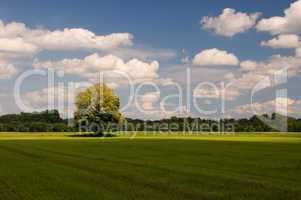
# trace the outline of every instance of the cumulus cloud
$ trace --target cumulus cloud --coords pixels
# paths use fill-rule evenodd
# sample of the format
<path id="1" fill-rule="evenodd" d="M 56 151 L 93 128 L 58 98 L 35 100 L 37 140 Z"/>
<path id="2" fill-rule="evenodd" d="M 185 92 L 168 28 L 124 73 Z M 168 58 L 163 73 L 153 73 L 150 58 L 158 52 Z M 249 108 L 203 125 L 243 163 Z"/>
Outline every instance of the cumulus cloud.
<path id="1" fill-rule="evenodd" d="M 273 48 L 296 48 L 301 46 L 301 40 L 298 35 L 292 34 L 286 34 L 284 35 L 280 35 L 268 41 L 262 41 L 261 44 L 263 46 L 265 46 Z"/>
<path id="2" fill-rule="evenodd" d="M 75 28 L 71 29 L 65 28 L 64 30 L 48 31 L 42 31 L 41 33 L 35 34 L 28 38 L 29 42 L 30 41 L 42 49 L 53 50 L 71 50 L 83 48 L 90 49 L 108 49 L 120 46 L 121 45 L 132 45 L 132 40 L 133 36 L 128 33 L 114 33 L 109 35 L 101 36 L 94 33 L 88 30 L 80 28 Z"/>
<path id="3" fill-rule="evenodd" d="M 194 89 L 193 94 L 194 97 L 203 98 L 218 98 L 220 97 L 220 93 L 218 89 L 214 88 L 204 87 L 202 88 L 198 88 Z"/>
<path id="4" fill-rule="evenodd" d="M 141 111 L 141 108 L 140 110 L 135 107 L 128 111 L 124 112 L 125 116 L 132 118 L 145 119 L 155 120 L 160 119 L 165 119 L 169 118 L 173 116 L 181 117 L 185 117 L 192 116 L 192 112 L 191 114 L 186 106 L 182 106 L 170 104 L 171 105 L 163 105 L 169 107 L 170 110 L 167 110 L 161 106 L 159 107 L 154 107 L 150 110 L 147 110 Z"/>
<path id="5" fill-rule="evenodd" d="M 78 91 L 68 90 L 68 88 L 63 86 L 52 86 L 44 88 L 38 90 L 28 91 L 21 94 L 22 99 L 22 103 L 26 106 L 21 110 L 27 112 L 39 111 L 43 111 L 47 109 L 55 109 L 59 111 L 62 117 L 66 118 L 69 117 L 73 117 L 74 109 L 75 111 L 74 104 L 74 99 L 71 99 L 71 97 L 74 97 Z M 71 92 L 76 92 L 72 95 Z M 73 102 L 68 102 L 71 101 Z"/>
<path id="6" fill-rule="evenodd" d="M 227 88 L 221 91 L 221 93 L 226 100 L 232 101 L 236 99 L 241 95 L 241 91 L 236 88 L 232 88 L 234 87 L 230 88 L 230 87 L 228 88 Z"/>
<path id="7" fill-rule="evenodd" d="M 25 26 L 25 24 L 17 22 L 13 22 L 5 24 L 1 19 L 0 21 L 0 37 L 3 38 L 13 38 L 18 36 L 22 33 L 23 33 L 28 29 Z"/>
<path id="8" fill-rule="evenodd" d="M 258 66 L 258 63 L 254 61 L 250 60 L 245 60 L 247 61 L 242 61 L 240 64 L 241 69 L 244 71 L 251 71 L 255 70 Z"/>
<path id="9" fill-rule="evenodd" d="M 267 88 L 271 88 L 283 83 L 287 80 L 292 77 L 299 76 L 301 72 L 301 59 L 300 52 L 296 51 L 296 56 L 286 56 L 276 55 L 272 56 L 268 59 L 266 61 L 258 62 L 251 60 L 242 61 L 240 64 L 241 70 L 237 71 L 235 74 L 231 73 L 227 73 L 224 77 L 227 85 L 234 86 L 236 87 L 231 90 L 225 92 L 225 98 L 229 100 L 233 100 L 240 96 L 255 92 L 255 93 L 262 90 Z M 216 91 L 198 91 L 201 96 L 210 96 L 215 98 L 220 97 L 220 93 L 212 93 Z M 227 98 L 228 94 L 230 98 Z"/>
<path id="10" fill-rule="evenodd" d="M 269 18 L 263 19 L 259 21 L 256 27 L 258 31 L 262 31 L 269 32 L 272 34 L 296 34 L 301 33 L 301 0 L 299 0 L 292 3 L 289 8 L 285 9 L 284 14 L 284 16 L 276 16 Z"/>
<path id="11" fill-rule="evenodd" d="M 128 46 L 132 45 L 133 36 L 129 33 L 114 33 L 107 35 L 98 35 L 86 29 L 80 28 L 66 28 L 62 30 L 55 30 L 53 31 L 45 29 L 39 28 L 32 28 L 26 27 L 26 25 L 22 23 L 16 22 L 5 23 L 0 20 L 0 52 L 15 53 L 21 54 L 23 53 L 26 55 L 35 53 L 39 51 L 46 50 L 66 50 L 89 49 L 98 49 L 103 50 L 110 49 L 122 46 Z"/>
<path id="12" fill-rule="evenodd" d="M 261 86 L 264 88 L 276 86 L 279 82 L 271 81 L 274 80 L 276 75 L 282 74 L 285 78 L 289 78 L 297 75 L 301 73 L 301 57 L 295 56 L 287 56 L 275 55 L 271 57 L 266 61 L 261 62 L 251 61 L 243 61 L 241 65 L 244 71 L 246 71 L 239 76 L 232 79 L 233 84 L 234 84 L 243 91 L 252 89 L 260 83 L 264 84 L 266 87 Z M 248 70 L 244 70 L 247 68 Z M 253 70 L 249 70 L 251 68 Z"/>
<path id="13" fill-rule="evenodd" d="M 299 49 L 296 49 L 296 57 L 301 57 L 301 48 L 297 48 Z"/>
<path id="14" fill-rule="evenodd" d="M 5 60 L 2 60 L 0 57 L 0 79 L 5 79 L 9 78 L 17 73 L 17 70 L 14 65 Z"/>
<path id="15" fill-rule="evenodd" d="M 49 95 L 53 95 L 54 98 L 58 98 L 58 96 L 63 95 L 64 95 L 64 88 L 62 87 L 48 87 L 40 90 L 30 91 L 23 94 L 23 99 L 26 104 L 32 106 L 47 106 L 48 104 L 48 97 Z M 41 110 L 43 110 L 42 108 Z"/>
<path id="16" fill-rule="evenodd" d="M 222 15 L 220 15 L 216 17 L 210 17 L 206 16 L 202 18 L 201 23 L 202 27 L 205 29 L 214 31 L 217 35 L 219 35 L 227 37 L 231 37 L 235 35 L 235 34 L 242 33 L 248 30 L 254 26 L 261 13 L 258 12 L 249 14 L 247 13 L 237 12 L 233 9 L 229 8 L 225 8 L 221 14 Z"/>
<path id="17" fill-rule="evenodd" d="M 4 53 L 19 54 L 31 54 L 36 53 L 39 49 L 38 47 L 32 44 L 25 41 L 24 40 L 23 38 L 18 37 L 16 38 L 0 38 L 0 44 L 1 44 L 0 48 L 0 52 Z"/>
<path id="18" fill-rule="evenodd" d="M 227 100 L 231 101 L 235 100 L 239 95 L 240 97 L 240 91 L 236 88 L 232 87 L 221 89 L 222 88 L 212 87 L 200 87 L 202 88 L 198 88 L 194 89 L 193 94 L 194 97 L 201 98 L 218 99 L 218 98 Z"/>
<path id="19" fill-rule="evenodd" d="M 257 84 L 264 80 L 268 76 L 266 76 L 263 74 L 254 72 L 254 73 L 253 74 L 252 72 L 243 74 L 239 77 L 236 77 L 238 78 L 232 81 L 236 83 L 236 84 L 240 84 L 238 86 L 240 90 L 244 90 L 244 91 L 253 89 L 256 85 Z M 265 87 L 267 87 L 266 85 Z"/>
<path id="20" fill-rule="evenodd" d="M 179 103 L 181 102 L 173 103 L 165 99 L 169 95 L 165 96 L 159 91 L 149 91 L 142 94 L 136 94 L 134 100 L 131 104 L 124 112 L 125 116 L 132 118 L 148 119 L 157 120 L 155 119 L 169 118 L 173 116 L 183 117 L 192 116 L 189 114 L 191 114 L 186 106 Z"/>
<path id="21" fill-rule="evenodd" d="M 151 111 L 155 109 L 154 106 L 155 103 L 159 101 L 160 97 L 160 92 L 148 92 L 140 96 L 138 97 L 140 97 L 139 100 L 138 100 L 141 105 L 142 109 L 142 112 L 147 111 L 147 112 Z"/>
<path id="22" fill-rule="evenodd" d="M 213 49 L 208 49 L 201 52 L 196 55 L 195 56 L 193 59 L 193 63 L 194 65 L 203 66 L 221 66 L 219 65 L 226 66 L 234 66 L 239 64 L 239 59 L 233 54 L 223 50 L 220 50 L 215 48 Z"/>
<path id="23" fill-rule="evenodd" d="M 224 75 L 224 77 L 226 80 L 230 80 L 235 78 L 235 75 L 231 72 L 227 73 Z"/>
<path id="24" fill-rule="evenodd" d="M 116 56 L 112 55 L 101 56 L 95 53 L 86 57 L 82 59 L 76 59 L 78 58 L 70 59 L 65 59 L 57 61 L 43 61 L 35 60 L 33 64 L 33 68 L 51 69 L 64 71 L 67 74 L 71 74 L 85 77 L 90 79 L 94 79 L 98 78 L 99 74 L 98 72 L 103 72 L 106 78 L 112 78 L 117 75 L 121 73 L 129 77 L 133 82 L 139 82 L 147 80 L 154 80 L 159 78 L 158 71 L 159 67 L 159 63 L 157 61 L 147 62 L 142 61 L 134 58 L 126 62 L 122 59 Z"/>
<path id="25" fill-rule="evenodd" d="M 277 113 L 285 115 L 292 115 L 297 114 L 300 112 L 301 106 L 301 100 L 296 100 L 289 98 L 281 97 L 279 97 L 272 100 L 267 101 L 263 102 L 255 102 L 252 104 L 247 104 L 238 106 L 232 110 L 237 114 L 242 115 L 253 115 L 257 114 L 260 115 L 268 113 Z"/>

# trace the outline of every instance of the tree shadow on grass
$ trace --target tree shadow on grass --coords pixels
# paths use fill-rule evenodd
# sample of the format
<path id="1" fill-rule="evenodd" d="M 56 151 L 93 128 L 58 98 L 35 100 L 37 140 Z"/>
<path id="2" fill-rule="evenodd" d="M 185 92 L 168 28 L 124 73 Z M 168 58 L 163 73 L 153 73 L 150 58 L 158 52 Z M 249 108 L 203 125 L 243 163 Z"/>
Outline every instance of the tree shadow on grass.
<path id="1" fill-rule="evenodd" d="M 69 137 L 85 138 L 94 138 L 109 137 L 117 137 L 117 135 L 110 133 L 105 133 L 107 134 L 101 133 L 86 133 L 84 134 L 78 134 L 70 135 Z"/>

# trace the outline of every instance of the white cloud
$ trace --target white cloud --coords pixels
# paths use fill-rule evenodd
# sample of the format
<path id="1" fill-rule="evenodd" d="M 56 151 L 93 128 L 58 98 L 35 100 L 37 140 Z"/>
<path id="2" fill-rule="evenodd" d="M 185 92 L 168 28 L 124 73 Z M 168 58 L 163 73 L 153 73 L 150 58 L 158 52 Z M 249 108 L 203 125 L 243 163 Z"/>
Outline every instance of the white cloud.
<path id="1" fill-rule="evenodd" d="M 0 38 L 0 44 L 1 44 L 0 48 L 0 52 L 2 53 L 15 54 L 19 54 L 30 55 L 34 53 L 38 52 L 39 48 L 35 45 L 27 42 L 25 42 L 23 38 L 18 37 L 16 38 Z"/>
<path id="2" fill-rule="evenodd" d="M 292 34 L 287 34 L 285 35 L 280 35 L 268 41 L 264 41 L 260 43 L 262 44 L 260 45 L 274 48 L 296 48 L 301 46 L 301 40 L 298 35 Z"/>
<path id="3" fill-rule="evenodd" d="M 20 57 L 27 56 L 31 57 L 33 55 L 44 50 L 75 50 L 90 49 L 106 51 L 132 45 L 133 36 L 129 33 L 114 33 L 107 35 L 98 35 L 88 30 L 80 28 L 66 28 L 62 30 L 55 30 L 53 31 L 42 28 L 28 28 L 25 24 L 17 22 L 4 23 L 4 22 L 0 20 L 0 58 L 6 62 L 1 61 L 1 75 L 0 73 L 1 78 L 8 78 L 16 72 L 15 66 L 8 63 L 18 63 L 20 58 Z M 85 72 L 85 69 L 81 69 L 80 64 L 90 65 L 91 69 L 95 68 L 95 70 L 100 68 L 105 71 L 107 67 L 112 68 L 113 63 L 105 63 L 108 62 L 112 62 L 112 58 L 95 58 L 95 55 L 92 55 L 84 61 L 77 59 L 70 60 L 66 59 L 55 64 L 65 65 L 67 69 L 66 71 L 70 73 L 78 73 Z M 42 64 L 46 65 L 53 65 L 49 62 Z M 142 69 L 140 73 L 144 73 Z M 155 74 L 150 74 L 150 76 Z"/>
<path id="4" fill-rule="evenodd" d="M 241 91 L 240 91 L 236 88 L 231 88 L 229 89 L 230 88 L 226 89 L 223 91 L 222 92 L 224 93 L 224 97 L 226 100 L 233 101 L 238 97 L 241 95 Z"/>
<path id="5" fill-rule="evenodd" d="M 80 28 L 66 28 L 62 30 L 57 30 L 51 31 L 46 29 L 36 28 L 34 29 L 26 27 L 25 24 L 16 22 L 6 23 L 0 20 L 0 40 L 1 44 L 0 48 L 0 52 L 16 53 L 20 54 L 24 53 L 26 55 L 29 53 L 35 53 L 39 51 L 46 50 L 67 50 L 90 49 L 94 49 L 105 50 L 114 48 L 122 46 L 131 46 L 132 44 L 133 36 L 129 33 L 114 33 L 107 35 L 98 35 L 86 29 Z"/>
<path id="6" fill-rule="evenodd" d="M 196 55 L 195 56 L 193 59 L 193 63 L 194 65 L 203 66 L 217 66 L 221 65 L 226 66 L 234 66 L 239 64 L 239 61 L 237 57 L 233 54 L 223 50 L 220 50 L 215 48 L 213 49 L 208 49 L 201 52 Z"/>
<path id="7" fill-rule="evenodd" d="M 192 113 L 190 113 L 187 107 L 178 105 L 170 104 L 166 105 L 166 103 L 163 108 L 162 106 L 158 107 L 152 106 L 150 110 L 145 110 L 137 109 L 137 107 L 132 107 L 132 109 L 125 112 L 124 111 L 125 116 L 132 118 L 147 119 L 155 120 L 160 119 L 165 119 L 169 118 L 173 116 L 182 117 L 188 117 L 188 116 L 192 117 Z M 168 111 L 167 108 L 164 107 L 168 107 Z"/>
<path id="8" fill-rule="evenodd" d="M 193 91 L 193 95 L 194 97 L 203 98 L 218 98 L 220 97 L 220 93 L 218 89 L 214 88 L 208 88 L 210 87 L 206 88 L 205 87 L 201 88 L 198 88 Z"/>
<path id="9" fill-rule="evenodd" d="M 183 117 L 192 116 L 188 114 L 190 113 L 188 109 L 185 105 L 180 104 L 180 102 L 174 103 L 165 99 L 168 95 L 167 93 L 167 96 L 162 96 L 161 92 L 156 90 L 157 91 L 149 91 L 142 94 L 136 94 L 134 101 L 132 101 L 130 105 L 124 112 L 125 116 L 132 118 L 149 119 L 155 120 L 158 119 L 163 119 L 169 118 L 173 116 Z"/>
<path id="10" fill-rule="evenodd" d="M 205 29 L 209 30 L 213 30 L 216 34 L 227 37 L 231 37 L 235 35 L 235 34 L 242 33 L 246 31 L 254 26 L 261 13 L 258 12 L 250 14 L 247 13 L 237 12 L 233 9 L 229 8 L 225 8 L 221 14 L 217 17 L 210 17 L 206 16 L 202 18 L 201 23 L 202 27 Z"/>
<path id="11" fill-rule="evenodd" d="M 158 80 L 157 83 L 163 86 L 166 86 L 175 85 L 176 83 L 173 79 L 169 78 L 162 78 Z"/>
<path id="12" fill-rule="evenodd" d="M 64 95 L 64 88 L 58 87 L 53 87 L 51 88 L 44 88 L 40 90 L 30 91 L 23 94 L 23 99 L 26 104 L 32 106 L 47 106 L 48 102 L 48 97 L 49 95 L 53 95 L 54 98 L 56 98 L 60 95 Z M 50 91 L 54 91 L 53 93 Z"/>
<path id="13" fill-rule="evenodd" d="M 89 49 L 108 49 L 124 45 L 132 45 L 132 40 L 133 36 L 128 33 L 114 33 L 109 35 L 101 36 L 97 35 L 94 33 L 88 30 L 80 28 L 75 28 L 71 29 L 65 28 L 64 30 L 48 31 L 44 31 L 40 33 L 31 35 L 33 37 L 29 37 L 28 40 L 38 46 L 42 49 L 53 50 L 71 50 L 84 48 Z"/>
<path id="14" fill-rule="evenodd" d="M 126 73 L 134 79 L 151 79 L 151 80 L 159 77 L 159 74 L 158 76 L 157 72 L 159 68 L 159 63 L 156 61 L 149 63 L 144 62 L 137 59 L 132 59 L 126 63 L 122 64 L 119 66 L 117 66 L 117 70 L 121 71 Z"/>
<path id="15" fill-rule="evenodd" d="M 247 61 L 243 61 L 240 63 L 240 67 L 241 67 L 243 71 L 251 71 L 255 70 L 258 66 L 258 63 L 254 61 L 250 60 L 245 60 Z"/>
<path id="16" fill-rule="evenodd" d="M 301 57 L 301 48 L 297 48 L 299 49 L 296 49 L 296 57 Z"/>
<path id="17" fill-rule="evenodd" d="M 26 29 L 25 24 L 16 22 L 13 22 L 5 24 L 1 19 L 0 21 L 0 37 L 3 38 L 13 38 L 19 36 L 20 34 L 25 32 L 27 28 Z"/>
<path id="18" fill-rule="evenodd" d="M 256 27 L 258 31 L 262 31 L 269 32 L 272 34 L 296 34 L 301 33 L 301 0 L 299 0 L 292 3 L 289 8 L 284 11 L 284 15 L 283 17 L 279 16 L 275 16 L 270 18 L 263 19 L 259 21 Z"/>
<path id="19" fill-rule="evenodd" d="M 225 73 L 224 78 L 227 80 L 231 80 L 235 78 L 235 75 L 231 72 L 230 72 L 226 74 Z"/>
<path id="20" fill-rule="evenodd" d="M 241 74 L 243 75 L 241 77 L 237 77 L 234 81 L 241 90 L 249 90 L 253 89 L 256 85 L 258 83 L 260 83 L 260 81 L 266 80 L 264 79 L 268 76 L 262 75 L 264 74 L 254 72 L 255 73 L 250 72 L 250 73 Z"/>
<path id="21" fill-rule="evenodd" d="M 227 100 L 232 101 L 236 99 L 241 94 L 239 90 L 236 88 L 232 87 L 221 89 L 222 88 L 206 87 L 201 87 L 203 88 L 198 88 L 194 89 L 193 94 L 193 96 L 199 98 L 203 98 L 218 99 L 218 98 Z"/>
<path id="22" fill-rule="evenodd" d="M 102 57 L 97 54 L 93 54 L 81 59 L 76 58 L 72 59 L 65 59 L 57 61 L 43 61 L 35 60 L 33 64 L 33 68 L 42 68 L 47 69 L 51 68 L 57 70 L 62 70 L 67 74 L 71 74 L 85 77 L 93 80 L 98 78 L 99 72 L 103 72 L 106 78 L 113 78 L 119 74 L 122 73 L 128 76 L 131 80 L 135 82 L 139 82 L 147 80 L 155 80 L 159 78 L 158 71 L 159 67 L 159 63 L 156 61 L 149 62 L 144 62 L 134 58 L 128 61 L 127 62 L 116 56 L 112 55 L 107 55 Z"/>
<path id="23" fill-rule="evenodd" d="M 139 101 L 139 102 L 141 105 L 143 110 L 141 111 L 146 111 L 148 112 L 152 110 L 154 110 L 154 103 L 158 102 L 160 98 L 160 92 L 150 92 L 146 93 L 140 96 Z"/>
<path id="24" fill-rule="evenodd" d="M 289 78 L 297 75 L 301 73 L 301 57 L 293 56 L 287 56 L 275 55 L 271 57 L 266 61 L 264 62 L 247 61 L 247 65 L 243 63 L 242 68 L 250 67 L 253 69 L 242 73 L 240 77 L 236 77 L 232 79 L 232 83 L 236 85 L 239 88 L 244 91 L 253 89 L 257 84 L 265 82 L 266 87 L 273 87 L 280 83 L 271 80 L 275 80 L 275 75 L 280 74 Z M 285 74 L 287 69 L 287 75 Z"/>
<path id="25" fill-rule="evenodd" d="M 257 114 L 260 115 L 268 113 L 277 113 L 285 115 L 292 115 L 300 113 L 301 105 L 301 100 L 296 100 L 288 98 L 280 97 L 278 97 L 273 100 L 262 102 L 255 102 L 252 104 L 240 105 L 233 109 L 233 110 L 236 114 L 243 115 L 253 115 Z"/>
<path id="26" fill-rule="evenodd" d="M 17 71 L 14 65 L 5 60 L 2 60 L 0 57 L 0 79 L 5 79 L 9 78 L 17 73 Z"/>
<path id="27" fill-rule="evenodd" d="M 83 63 L 84 67 L 88 67 L 97 71 L 100 70 L 112 70 L 115 66 L 121 64 L 119 63 L 123 61 L 121 59 L 113 55 L 109 55 L 102 57 L 101 58 L 98 54 L 94 53 L 94 54 L 88 56 L 84 58 Z"/>
<path id="28" fill-rule="evenodd" d="M 242 61 L 240 64 L 241 70 L 234 74 L 233 73 L 229 73 L 224 76 L 225 80 L 227 81 L 227 85 L 235 86 L 234 90 L 230 91 L 225 90 L 226 100 L 229 94 L 229 100 L 234 100 L 236 97 L 247 94 L 251 92 L 257 92 L 267 88 L 271 88 L 283 83 L 287 80 L 292 77 L 299 76 L 301 72 L 301 56 L 298 56 L 299 53 L 296 49 L 296 56 L 286 56 L 276 55 L 272 56 L 267 60 L 262 62 L 258 62 L 250 60 Z M 204 95 L 204 91 L 202 94 Z"/>
<path id="29" fill-rule="evenodd" d="M 69 100 L 73 101 L 73 99 L 69 99 L 73 96 L 77 94 L 71 94 L 72 90 L 69 91 L 67 87 L 61 86 L 53 86 L 51 87 L 47 87 L 39 90 L 29 91 L 21 94 L 23 104 L 24 103 L 26 107 L 27 108 L 22 108 L 23 113 L 24 112 L 43 111 L 47 109 L 54 109 L 58 110 L 62 117 L 66 118 L 69 117 L 73 117 L 69 114 L 73 115 L 75 108 L 74 103 L 72 102 L 68 102 Z"/>

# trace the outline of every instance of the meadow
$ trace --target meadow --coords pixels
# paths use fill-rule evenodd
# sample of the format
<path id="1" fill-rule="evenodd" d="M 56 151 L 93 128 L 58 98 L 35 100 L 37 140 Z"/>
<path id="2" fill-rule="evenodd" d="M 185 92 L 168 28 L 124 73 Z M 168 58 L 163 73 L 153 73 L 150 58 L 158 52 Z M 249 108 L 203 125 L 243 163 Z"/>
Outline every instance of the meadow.
<path id="1" fill-rule="evenodd" d="M 237 200 L 250 199 L 267 199 L 274 200 L 301 199 L 301 135 L 283 134 L 245 134 L 220 136 L 212 135 L 191 136 L 169 135 L 162 136 L 158 135 L 149 136 L 138 133 L 135 138 L 131 138 L 131 134 L 112 138 L 92 138 L 70 137 L 70 134 L 55 133 L 49 134 L 37 133 L 33 134 L 13 133 L 0 133 L 0 199 L 6 200 L 23 199 L 61 199 L 67 200 L 114 199 L 118 200 L 143 199 L 183 199 L 200 200 L 233 199 Z"/>

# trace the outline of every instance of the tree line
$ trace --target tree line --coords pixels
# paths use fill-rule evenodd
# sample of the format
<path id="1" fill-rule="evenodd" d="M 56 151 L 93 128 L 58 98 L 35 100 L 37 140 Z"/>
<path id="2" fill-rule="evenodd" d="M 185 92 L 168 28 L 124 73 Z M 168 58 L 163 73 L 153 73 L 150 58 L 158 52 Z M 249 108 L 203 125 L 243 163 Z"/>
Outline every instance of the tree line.
<path id="1" fill-rule="evenodd" d="M 39 112 L 25 113 L 23 112 L 19 114 L 9 114 L 1 116 L 0 117 L 0 131 L 3 132 L 64 132 L 75 131 L 74 127 L 70 126 L 69 127 L 67 121 L 61 118 L 59 112 L 56 110 L 45 110 L 47 111 Z"/>
<path id="2" fill-rule="evenodd" d="M 196 118 L 186 117 L 187 118 L 172 117 L 168 119 L 154 120 L 146 120 L 125 118 L 119 110 L 120 106 L 120 100 L 113 90 L 103 83 L 97 83 L 80 92 L 76 97 L 74 119 L 62 119 L 57 110 L 48 110 L 41 112 L 25 113 L 4 115 L 0 117 L 0 131 L 5 132 L 85 132 L 94 133 L 94 135 L 101 136 L 104 132 L 123 131 L 162 131 L 169 132 L 173 131 L 196 132 L 275 132 L 279 131 L 301 132 L 301 119 L 296 119 L 292 117 L 287 117 L 274 113 L 270 115 L 265 114 L 260 116 L 256 115 L 250 118 L 238 119 L 223 119 L 217 120 Z"/>
<path id="3" fill-rule="evenodd" d="M 263 115 L 259 116 L 255 115 L 251 118 L 237 119 L 226 119 L 216 120 L 196 118 L 186 117 L 187 118 L 174 117 L 158 120 L 148 120 L 125 118 L 121 121 L 106 122 L 103 130 L 104 132 L 125 131 L 178 131 L 201 132 L 276 132 L 280 131 L 273 127 L 273 124 L 287 124 L 287 130 L 290 132 L 301 132 L 301 119 L 297 119 L 292 117 L 286 117 L 275 113 L 271 115 Z M 29 113 L 11 114 L 0 116 L 0 131 L 5 132 L 76 132 L 81 131 L 76 123 L 72 123 L 71 127 L 67 119 L 62 119 L 58 111 L 56 110 L 45 110 L 47 111 Z M 265 120 L 269 120 L 268 124 Z M 71 121 L 75 121 L 72 118 Z"/>
<path id="4" fill-rule="evenodd" d="M 130 131 L 136 130 L 137 131 L 178 131 L 201 132 L 278 132 L 282 130 L 290 132 L 301 132 L 301 119 L 296 119 L 292 117 L 286 117 L 279 114 L 274 113 L 270 115 L 265 114 L 260 116 L 255 115 L 249 118 L 237 119 L 225 119 L 215 120 L 198 118 L 194 118 L 188 117 L 184 118 L 172 117 L 168 119 L 154 120 L 127 119 L 125 123 L 127 124 L 125 130 Z"/>

